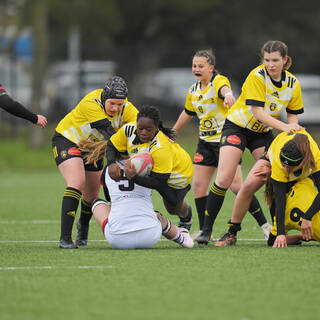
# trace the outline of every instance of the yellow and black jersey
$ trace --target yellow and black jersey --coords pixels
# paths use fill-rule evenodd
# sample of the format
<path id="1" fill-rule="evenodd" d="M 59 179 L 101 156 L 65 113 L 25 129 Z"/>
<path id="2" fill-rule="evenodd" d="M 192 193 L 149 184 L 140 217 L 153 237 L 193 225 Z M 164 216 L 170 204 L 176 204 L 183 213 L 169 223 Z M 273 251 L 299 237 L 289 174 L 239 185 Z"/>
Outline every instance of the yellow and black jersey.
<path id="1" fill-rule="evenodd" d="M 271 165 L 271 178 L 279 182 L 290 182 L 303 179 L 320 170 L 320 152 L 319 148 L 317 144 L 314 140 L 309 133 L 304 130 L 301 130 L 296 132 L 290 132 L 286 131 L 279 134 L 273 141 L 269 148 L 267 154 L 267 158 L 269 158 Z M 310 145 L 311 151 L 314 157 L 316 164 L 316 168 L 302 168 L 302 170 L 294 171 L 289 174 L 283 167 L 280 158 L 280 151 L 286 142 L 294 138 L 297 133 L 303 134 L 307 135 Z"/>
<path id="2" fill-rule="evenodd" d="M 169 140 L 169 138 L 160 130 L 151 141 L 146 143 L 140 143 L 140 141 L 136 134 L 136 127 L 135 123 L 125 125 L 116 133 L 110 138 L 110 140 L 116 149 L 120 152 L 127 152 L 130 157 L 138 153 L 149 152 L 153 160 L 153 166 L 152 170 L 154 173 L 167 174 L 171 174 L 166 184 L 175 189 L 183 189 L 189 185 L 193 174 L 193 167 L 191 159 L 189 155 L 180 145 Z"/>
<path id="3" fill-rule="evenodd" d="M 286 195 L 285 223 L 285 233 L 291 230 L 297 230 L 301 231 L 301 225 L 303 217 L 306 212 L 309 208 L 313 202 L 318 193 L 315 188 L 313 181 L 309 178 L 300 180 L 296 183 Z M 320 242 L 320 210 L 312 218 L 313 239 Z M 274 221 L 273 227 L 271 233 L 275 236 L 277 236 L 277 231 L 276 222 Z"/>
<path id="4" fill-rule="evenodd" d="M 274 82 L 269 75 L 264 65 L 260 65 L 251 71 L 243 84 L 240 97 L 237 100 L 228 113 L 227 119 L 239 126 L 260 133 L 269 131 L 271 128 L 254 118 L 252 110 L 252 106 L 263 107 L 265 112 L 277 119 L 285 108 L 287 113 L 298 114 L 303 113 L 303 105 L 300 84 L 296 77 L 287 71 L 283 71 L 281 81 L 277 82 Z"/>
<path id="5" fill-rule="evenodd" d="M 185 113 L 192 115 L 197 115 L 200 121 L 199 128 L 199 133 L 200 139 L 209 142 L 219 142 L 220 140 L 222 128 L 227 114 L 228 108 L 224 106 L 224 99 L 219 95 L 222 87 L 226 86 L 231 87 L 228 78 L 217 73 L 209 83 L 205 89 L 201 91 L 201 83 L 197 82 L 189 88 L 185 105 Z"/>
<path id="6" fill-rule="evenodd" d="M 77 144 L 82 138 L 91 141 L 100 141 L 105 140 L 104 136 L 96 129 L 91 127 L 91 124 L 104 119 L 110 120 L 111 124 L 115 131 L 118 131 L 120 127 L 127 123 L 134 122 L 136 121 L 138 110 L 126 99 L 124 104 L 118 114 L 112 117 L 107 114 L 104 107 L 101 102 L 101 95 L 102 89 L 97 89 L 86 95 L 73 110 L 64 117 L 59 123 L 56 129 L 56 131 L 71 141 Z"/>

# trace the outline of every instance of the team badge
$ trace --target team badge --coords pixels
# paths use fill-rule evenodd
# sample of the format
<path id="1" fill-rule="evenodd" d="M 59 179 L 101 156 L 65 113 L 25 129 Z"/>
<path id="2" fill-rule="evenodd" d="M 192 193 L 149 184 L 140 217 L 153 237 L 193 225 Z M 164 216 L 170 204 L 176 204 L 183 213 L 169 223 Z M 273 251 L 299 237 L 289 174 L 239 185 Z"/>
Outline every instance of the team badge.
<path id="1" fill-rule="evenodd" d="M 231 144 L 238 145 L 242 144 L 241 143 L 241 139 L 238 136 L 234 135 L 227 137 L 227 142 Z"/>
<path id="2" fill-rule="evenodd" d="M 60 153 L 61 158 L 63 158 L 63 159 L 67 157 L 67 151 L 66 150 L 62 150 Z"/>
<path id="3" fill-rule="evenodd" d="M 199 162 L 202 162 L 203 160 L 203 155 L 202 155 L 198 153 L 197 152 L 194 156 L 193 162 L 194 161 L 195 163 Z"/>

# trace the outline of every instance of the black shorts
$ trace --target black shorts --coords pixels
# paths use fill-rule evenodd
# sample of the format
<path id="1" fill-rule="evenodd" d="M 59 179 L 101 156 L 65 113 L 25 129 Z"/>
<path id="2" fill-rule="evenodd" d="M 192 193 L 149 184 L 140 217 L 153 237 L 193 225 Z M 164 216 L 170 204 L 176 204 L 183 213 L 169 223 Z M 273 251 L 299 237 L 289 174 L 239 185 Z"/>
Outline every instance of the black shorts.
<path id="1" fill-rule="evenodd" d="M 69 158 L 79 157 L 83 159 L 84 154 L 80 151 L 77 145 L 60 134 L 56 132 L 55 133 L 52 139 L 52 145 L 54 158 L 57 165 L 58 166 L 59 165 L 66 160 L 71 159 Z M 102 170 L 103 166 L 103 159 L 102 159 L 98 161 L 97 162 L 97 167 L 94 166 L 94 164 L 86 164 L 84 163 L 85 170 L 88 171 L 98 171 Z"/>
<path id="2" fill-rule="evenodd" d="M 220 143 L 220 147 L 225 146 L 232 146 L 241 149 L 243 152 L 247 147 L 251 153 L 258 148 L 263 147 L 267 150 L 274 138 L 273 133 L 269 131 L 265 133 L 257 133 L 246 128 L 240 127 L 227 119 L 226 120 L 222 132 Z"/>
<path id="3" fill-rule="evenodd" d="M 200 138 L 197 145 L 197 149 L 193 159 L 193 164 L 207 166 L 211 166 L 216 167 L 218 166 L 219 154 L 219 150 L 220 146 L 219 143 L 211 142 L 207 142 L 201 139 Z"/>
<path id="4" fill-rule="evenodd" d="M 191 187 L 189 184 L 188 186 L 182 189 L 175 189 L 171 187 L 167 186 L 166 188 L 162 190 L 158 190 L 161 195 L 165 201 L 167 201 L 170 205 L 175 206 L 176 206 L 183 201 L 186 195 L 191 188 Z"/>

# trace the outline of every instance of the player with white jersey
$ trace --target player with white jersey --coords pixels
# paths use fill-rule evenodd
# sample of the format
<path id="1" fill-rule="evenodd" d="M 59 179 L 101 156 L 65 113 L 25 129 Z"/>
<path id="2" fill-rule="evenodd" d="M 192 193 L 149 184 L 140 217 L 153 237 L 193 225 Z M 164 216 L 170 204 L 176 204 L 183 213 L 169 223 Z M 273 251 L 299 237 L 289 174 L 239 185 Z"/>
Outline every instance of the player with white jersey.
<path id="1" fill-rule="evenodd" d="M 169 239 L 174 241 L 184 247 L 189 248 L 193 248 L 193 242 L 187 229 L 179 229 L 166 218 L 154 211 L 151 195 L 152 190 L 134 183 L 133 180 L 128 180 L 124 174 L 123 165 L 124 159 L 121 162 L 117 161 L 121 174 L 118 182 L 109 177 L 107 166 L 102 175 L 102 184 L 107 187 L 111 201 L 111 206 L 105 201 L 100 199 L 94 200 L 92 208 L 94 217 L 101 227 L 107 241 L 111 246 L 117 249 L 129 249 L 150 248 L 158 242 L 162 234 Z"/>
<path id="2" fill-rule="evenodd" d="M 180 219 L 179 226 L 190 230 L 192 222 L 192 210 L 190 205 L 184 200 L 187 193 L 191 188 L 190 184 L 193 172 L 193 168 L 191 159 L 188 153 L 178 144 L 173 141 L 173 133 L 172 129 L 163 127 L 158 108 L 151 106 L 143 106 L 139 111 L 136 124 L 126 124 L 112 136 L 108 142 L 106 153 L 109 173 L 112 179 L 118 181 L 120 174 L 119 166 L 115 163 L 120 153 L 126 152 L 130 157 L 138 153 L 149 152 L 153 161 L 153 165 L 152 170 L 149 176 L 138 176 L 134 167 L 128 160 L 125 168 L 126 176 L 131 179 L 136 183 L 149 188 L 157 190 L 161 195 L 168 213 L 179 216 Z"/>

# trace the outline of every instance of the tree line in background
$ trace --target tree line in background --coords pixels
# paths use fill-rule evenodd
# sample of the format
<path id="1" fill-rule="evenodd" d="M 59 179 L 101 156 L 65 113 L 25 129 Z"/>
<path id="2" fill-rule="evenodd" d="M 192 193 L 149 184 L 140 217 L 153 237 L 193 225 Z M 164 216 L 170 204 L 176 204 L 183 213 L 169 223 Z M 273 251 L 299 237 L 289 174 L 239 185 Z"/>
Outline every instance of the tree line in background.
<path id="1" fill-rule="evenodd" d="M 289 46 L 289 53 L 293 59 L 292 71 L 302 73 L 320 73 L 320 47 L 318 41 L 320 34 L 320 3 L 315 1 L 305 2 L 298 0 L 268 1 L 246 0 L 242 1 L 236 0 L 94 0 L 90 1 L 82 0 L 2 0 L 0 7 L 0 27 L 4 28 L 10 24 L 32 27 L 34 38 L 32 73 L 34 79 L 33 108 L 37 109 L 39 105 L 36 91 L 39 91 L 46 70 L 52 61 L 66 59 L 70 45 L 69 31 L 76 25 L 80 35 L 80 60 L 109 60 L 117 62 L 117 74 L 124 76 L 128 83 L 131 97 L 138 91 L 139 80 L 146 72 L 161 67 L 190 67 L 193 54 L 200 49 L 213 49 L 217 59 L 217 69 L 241 83 L 252 68 L 259 63 L 259 51 L 264 42 L 271 39 L 283 40 Z"/>

